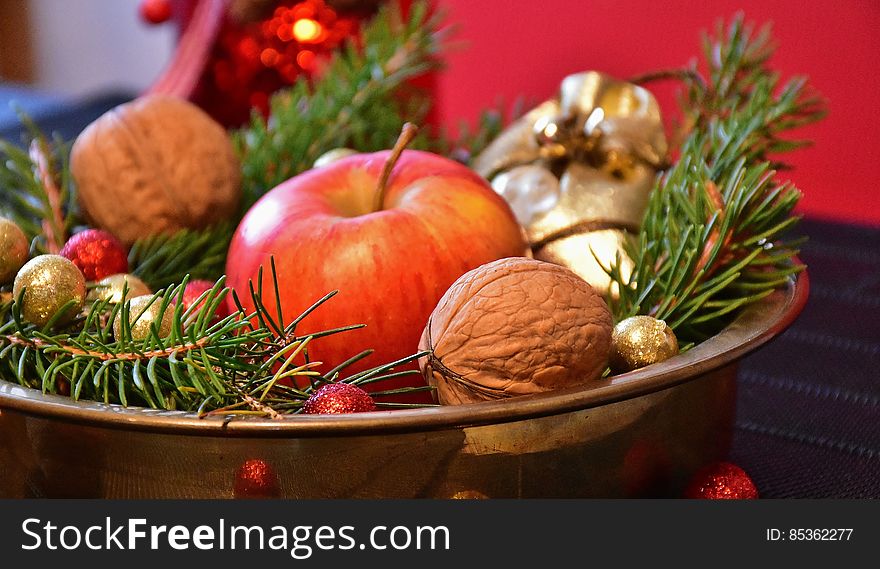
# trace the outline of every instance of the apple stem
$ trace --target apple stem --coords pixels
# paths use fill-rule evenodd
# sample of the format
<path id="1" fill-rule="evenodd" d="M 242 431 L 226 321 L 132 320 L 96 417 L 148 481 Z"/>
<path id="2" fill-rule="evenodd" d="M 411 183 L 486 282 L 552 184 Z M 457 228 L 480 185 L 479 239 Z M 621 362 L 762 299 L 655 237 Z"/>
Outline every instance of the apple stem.
<path id="1" fill-rule="evenodd" d="M 394 167 L 404 150 L 412 141 L 418 133 L 418 126 L 408 122 L 403 125 L 402 130 L 383 168 L 377 187 L 375 194 L 375 198 L 373 211 L 380 211 L 383 209 L 386 187 Z"/>

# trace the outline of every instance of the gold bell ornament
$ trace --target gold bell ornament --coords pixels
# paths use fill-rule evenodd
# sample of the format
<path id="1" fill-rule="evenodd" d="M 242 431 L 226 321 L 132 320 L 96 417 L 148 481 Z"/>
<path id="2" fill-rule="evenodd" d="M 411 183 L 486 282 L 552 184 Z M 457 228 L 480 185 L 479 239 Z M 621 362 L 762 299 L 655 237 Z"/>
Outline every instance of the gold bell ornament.
<path id="1" fill-rule="evenodd" d="M 594 71 L 565 76 L 557 96 L 538 105 L 508 127 L 474 159 L 472 167 L 490 182 L 495 190 L 506 199 L 525 230 L 534 258 L 567 266 L 602 292 L 616 294 L 606 270 L 620 257 L 620 269 L 626 278 L 632 270 L 632 260 L 625 254 L 625 243 L 638 232 L 656 175 L 666 162 L 667 144 L 658 103 L 647 89 Z"/>

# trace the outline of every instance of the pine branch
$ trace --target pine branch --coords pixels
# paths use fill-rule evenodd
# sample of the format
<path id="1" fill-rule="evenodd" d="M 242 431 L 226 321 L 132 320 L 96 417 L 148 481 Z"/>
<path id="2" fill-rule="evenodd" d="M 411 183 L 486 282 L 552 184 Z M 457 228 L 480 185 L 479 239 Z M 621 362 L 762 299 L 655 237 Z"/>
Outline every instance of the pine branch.
<path id="1" fill-rule="evenodd" d="M 745 23 L 741 13 L 731 21 L 725 30 L 723 23 L 719 22 L 714 37 L 704 34 L 702 39 L 705 62 L 708 77 L 704 81 L 692 83 L 683 105 L 694 129 L 708 129 L 713 121 L 737 113 L 746 114 L 752 110 L 762 114 L 761 119 L 750 134 L 752 144 L 743 150 L 743 156 L 750 162 L 771 161 L 771 156 L 811 144 L 804 140 L 785 140 L 778 137 L 782 133 L 815 122 L 824 117 L 827 111 L 824 100 L 808 86 L 807 78 L 795 77 L 779 89 L 779 75 L 768 66 L 776 48 L 769 25 L 764 25 L 756 31 L 753 25 Z M 783 162 L 770 162 L 777 169 L 787 167 Z"/>
<path id="2" fill-rule="evenodd" d="M 0 141 L 0 214 L 14 221 L 24 232 L 32 242 L 32 249 L 37 253 L 57 253 L 63 246 L 74 225 L 79 223 L 72 182 L 68 166 L 69 145 L 58 139 L 48 140 L 28 117 L 21 113 L 20 119 L 25 126 L 31 140 L 27 143 L 28 151 L 5 140 Z"/>
<path id="3" fill-rule="evenodd" d="M 315 160 L 323 153 L 337 147 L 349 147 L 365 153 L 390 148 L 406 121 L 422 124 L 430 106 L 429 95 L 413 86 L 411 80 L 439 66 L 438 55 L 446 33 L 440 29 L 441 18 L 430 11 L 426 1 L 413 2 L 408 18 L 404 21 L 396 2 L 387 3 L 363 29 L 362 49 L 350 41 L 335 53 L 323 74 L 312 83 L 305 79 L 298 80 L 294 85 L 275 94 L 271 99 L 269 121 L 255 113 L 250 125 L 236 133 L 234 138 L 243 166 L 245 209 L 261 195 L 281 182 L 312 167 Z M 425 147 L 430 143 L 424 139 L 413 144 L 414 148 Z"/>
<path id="4" fill-rule="evenodd" d="M 805 143 L 782 140 L 781 133 L 823 118 L 825 110 L 820 98 L 811 92 L 803 79 L 795 79 L 780 87 L 778 76 L 766 67 L 773 50 L 766 27 L 755 37 L 739 16 L 724 34 L 720 27 L 717 38 L 704 40 L 708 72 L 706 79 L 691 81 L 684 105 L 688 128 L 676 163 L 660 177 L 655 185 L 637 242 L 628 251 L 636 267 L 631 275 L 625 275 L 617 262 L 609 271 L 619 288 L 620 298 L 613 305 L 617 320 L 636 314 L 648 314 L 666 320 L 684 344 L 701 341 L 721 330 L 742 307 L 766 297 L 804 267 L 795 261 L 800 240 L 786 237 L 799 219 L 792 214 L 801 193 L 789 182 L 777 180 L 777 164 L 769 158 Z"/>
<path id="5" fill-rule="evenodd" d="M 17 303 L 8 293 L 0 297 L 0 378 L 48 393 L 69 394 L 75 401 L 84 399 L 131 406 L 184 410 L 201 413 L 255 414 L 273 418 L 298 412 L 315 389 L 328 382 L 369 383 L 418 372 L 393 372 L 394 368 L 423 355 L 419 354 L 341 379 L 340 375 L 357 357 L 320 373 L 321 362 L 308 361 L 308 346 L 321 338 L 361 327 L 349 326 L 299 336 L 296 329 L 306 316 L 334 296 L 329 293 L 308 310 L 286 324 L 281 313 L 270 314 L 261 301 L 263 290 L 251 292 L 255 311 L 248 313 L 241 309 L 218 321 L 215 312 L 231 292 L 221 279 L 184 310 L 182 300 L 187 280 L 156 293 L 151 300 L 160 308 L 147 339 L 133 341 L 132 324 L 140 315 L 131 313 L 129 299 L 114 305 L 100 299 L 64 329 L 40 328 L 24 321 Z M 161 338 L 155 322 L 161 322 L 165 314 L 171 314 L 171 333 Z M 277 295 L 277 277 L 272 266 L 272 295 Z M 113 323 L 119 319 L 121 331 L 118 337 L 114 334 Z M 300 389 L 294 382 L 306 379 L 309 383 Z M 424 388 L 404 389 L 406 393 Z"/>

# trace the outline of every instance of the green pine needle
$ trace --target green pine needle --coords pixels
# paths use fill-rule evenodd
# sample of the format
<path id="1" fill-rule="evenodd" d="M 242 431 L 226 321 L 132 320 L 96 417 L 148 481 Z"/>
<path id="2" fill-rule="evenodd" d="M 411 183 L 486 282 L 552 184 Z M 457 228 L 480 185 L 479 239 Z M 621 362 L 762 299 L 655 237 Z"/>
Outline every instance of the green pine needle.
<path id="1" fill-rule="evenodd" d="M 154 235 L 143 238 L 135 242 L 129 252 L 128 259 L 131 273 L 140 278 L 153 289 L 163 288 L 173 283 L 181 282 L 187 276 L 192 280 L 199 279 L 215 281 L 224 273 L 228 247 L 235 227 L 229 223 L 224 223 L 201 230 L 193 230 L 185 229 L 169 235 Z"/>

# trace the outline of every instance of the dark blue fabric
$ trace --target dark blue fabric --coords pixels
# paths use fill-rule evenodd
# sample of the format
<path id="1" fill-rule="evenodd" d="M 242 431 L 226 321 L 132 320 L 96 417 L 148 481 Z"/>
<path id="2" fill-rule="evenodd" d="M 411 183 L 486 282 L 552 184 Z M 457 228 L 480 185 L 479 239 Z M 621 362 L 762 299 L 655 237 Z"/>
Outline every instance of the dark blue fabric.
<path id="1" fill-rule="evenodd" d="M 811 285 L 811 297 L 803 313 L 785 333 L 742 361 L 738 390 L 736 429 L 730 459 L 745 469 L 753 478 L 763 498 L 880 498 L 880 227 L 865 227 L 807 219 L 800 224 L 798 232 L 811 238 L 803 248 L 801 258 L 807 264 Z M 124 94 L 110 94 L 63 106 L 61 110 L 46 112 L 34 117 L 41 127 L 69 139 L 107 109 L 129 98 Z M 18 141 L 21 132 L 18 123 L 0 123 L 0 137 Z"/>
<path id="2" fill-rule="evenodd" d="M 21 109 L 48 134 L 56 133 L 66 140 L 71 140 L 88 124 L 110 108 L 131 99 L 131 95 L 124 93 L 108 93 L 72 101 L 67 101 L 61 98 L 48 95 L 34 95 L 20 89 L 14 89 L 8 86 L 0 86 L 0 106 L 3 110 L 0 114 L 0 139 L 16 142 L 21 141 L 22 129 L 14 108 Z"/>
<path id="3" fill-rule="evenodd" d="M 763 498 L 880 498 L 880 227 L 857 226 L 806 219 L 799 225 L 799 232 L 811 238 L 802 248 L 801 259 L 807 264 L 811 285 L 809 302 L 796 322 L 783 334 L 742 362 L 739 380 L 736 428 L 731 458 L 751 475 Z"/>
<path id="4" fill-rule="evenodd" d="M 0 132 L 13 127 L 18 123 L 18 113 L 23 112 L 32 117 L 37 117 L 49 114 L 59 114 L 64 112 L 69 104 L 65 97 L 49 93 L 40 92 L 26 87 L 0 81 Z"/>

